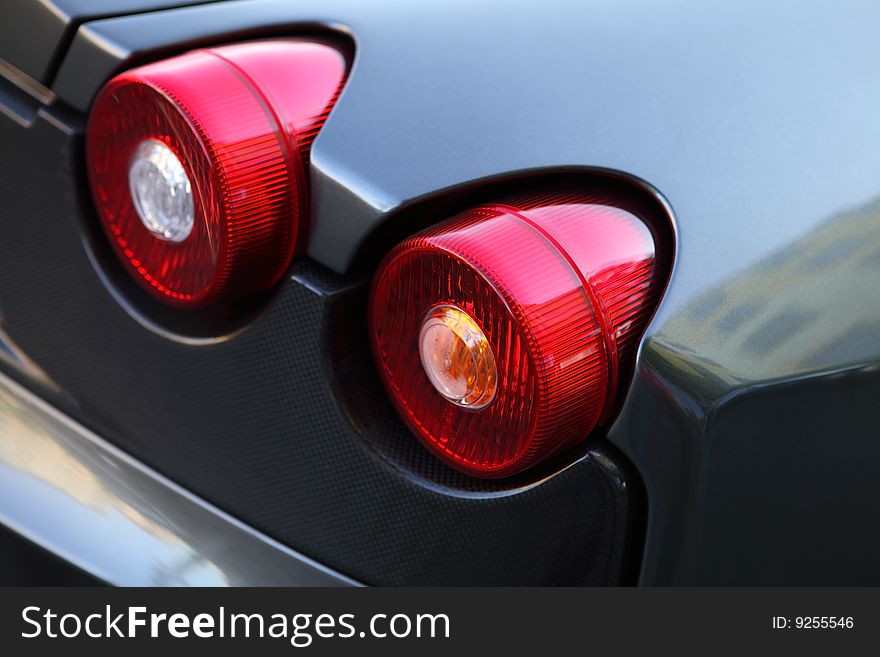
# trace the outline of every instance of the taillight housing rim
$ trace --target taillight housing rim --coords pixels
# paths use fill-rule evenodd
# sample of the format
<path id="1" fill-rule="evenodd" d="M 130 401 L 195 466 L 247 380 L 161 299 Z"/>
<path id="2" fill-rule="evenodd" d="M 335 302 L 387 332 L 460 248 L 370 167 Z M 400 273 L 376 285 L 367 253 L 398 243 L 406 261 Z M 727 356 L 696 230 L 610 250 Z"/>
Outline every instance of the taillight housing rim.
<path id="1" fill-rule="evenodd" d="M 618 356 L 614 343 L 606 338 L 608 332 L 599 320 L 590 276 L 579 270 L 578 262 L 585 254 L 560 252 L 567 238 L 566 231 L 546 231 L 541 228 L 541 212 L 552 214 L 565 204 L 587 208 L 600 208 L 602 212 L 619 215 L 613 220 L 622 222 L 624 239 L 638 244 L 632 252 L 650 248 L 649 264 L 636 272 L 640 312 L 634 323 L 643 329 L 654 309 L 660 282 L 654 271 L 654 234 L 645 222 L 616 202 L 585 194 L 558 193 L 547 196 L 512 196 L 503 202 L 475 207 L 403 241 L 388 254 L 379 266 L 370 288 L 368 314 L 370 340 L 381 378 L 395 408 L 427 449 L 455 469 L 480 478 L 501 478 L 516 475 L 579 443 L 599 425 L 607 423 L 619 399 L 614 377 Z M 412 383 L 400 384 L 401 373 L 388 363 L 383 353 L 381 319 L 397 301 L 386 302 L 383 279 L 387 279 L 396 261 L 433 240 L 429 247 L 455 258 L 462 256 L 462 249 L 446 248 L 435 239 L 463 225 L 481 224 L 488 216 L 505 216 L 529 233 L 543 251 L 553 254 L 553 267 L 566 282 L 568 310 L 575 304 L 582 323 L 562 322 L 554 330 L 552 322 L 536 333 L 533 329 L 542 320 L 535 304 L 523 304 L 520 298 L 523 288 L 508 290 L 506 284 L 511 273 L 497 272 L 486 266 L 479 273 L 527 336 L 528 356 L 536 373 L 537 409 L 530 418 L 528 437 L 510 458 L 491 463 L 474 463 L 447 449 L 445 443 L 411 407 Z M 575 380 L 564 381 L 559 371 L 541 365 L 566 354 L 591 359 L 592 366 L 581 368 Z M 611 296 L 616 312 L 630 323 L 634 313 L 619 310 L 618 290 L 611 287 Z M 633 342 L 624 328 L 624 355 L 633 351 Z M 563 411 L 554 410 L 545 393 L 549 390 L 554 394 Z M 437 302 L 459 304 L 461 299 L 439 295 Z M 574 340 L 563 338 L 573 327 L 579 332 Z M 579 345 L 578 349 L 565 351 L 565 341 Z M 566 305 L 544 306 L 557 314 Z M 415 317 L 423 311 L 414 305 L 411 311 Z M 499 380 L 503 378 L 500 368 L 505 366 L 503 357 L 499 362 Z M 554 428 L 561 429 L 562 437 L 557 441 Z M 484 410 L 468 410 L 464 413 L 480 414 Z M 497 349 L 497 335 L 489 338 Z M 442 403 L 438 394 L 433 403 Z M 582 387 L 588 379 L 589 389 Z"/>
<path id="2" fill-rule="evenodd" d="M 308 230 L 308 163 L 310 145 L 334 105 L 348 74 L 348 51 L 324 39 L 289 38 L 255 41 L 195 51 L 126 71 L 109 81 L 95 99 L 87 128 L 86 153 L 88 176 L 100 223 L 123 267 L 153 297 L 173 307 L 195 309 L 230 301 L 268 289 L 281 278 L 295 256 L 304 251 Z M 192 183 L 196 218 L 193 235 L 178 243 L 163 241 L 138 224 L 136 210 L 123 179 L 139 143 L 152 139 L 167 145 L 183 165 Z M 197 259 L 187 250 L 201 239 L 206 244 Z M 185 273 L 174 273 L 176 265 L 186 260 Z M 182 286 L 173 277 L 194 279 Z M 296 75 L 304 90 L 297 95 Z"/>

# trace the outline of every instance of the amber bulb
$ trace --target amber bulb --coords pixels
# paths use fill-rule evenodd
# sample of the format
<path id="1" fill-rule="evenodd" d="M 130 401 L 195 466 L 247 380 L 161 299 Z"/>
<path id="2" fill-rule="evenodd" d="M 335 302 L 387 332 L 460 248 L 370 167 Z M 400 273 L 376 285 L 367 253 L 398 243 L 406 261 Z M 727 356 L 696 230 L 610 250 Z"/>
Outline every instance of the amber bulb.
<path id="1" fill-rule="evenodd" d="M 476 410 L 487 406 L 495 396 L 497 376 L 494 354 L 484 333 L 474 319 L 464 311 L 452 305 L 438 305 L 431 308 L 424 319 L 419 336 L 420 355 L 423 368 L 435 389 L 447 400 L 459 406 Z"/>

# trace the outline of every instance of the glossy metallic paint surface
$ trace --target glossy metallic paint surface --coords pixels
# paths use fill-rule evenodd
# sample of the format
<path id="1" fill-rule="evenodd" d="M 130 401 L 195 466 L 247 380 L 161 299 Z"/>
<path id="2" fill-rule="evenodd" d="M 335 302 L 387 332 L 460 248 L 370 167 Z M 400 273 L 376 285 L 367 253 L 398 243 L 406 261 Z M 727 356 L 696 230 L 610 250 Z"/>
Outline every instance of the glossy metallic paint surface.
<path id="1" fill-rule="evenodd" d="M 727 280 L 698 295 L 660 327 L 644 344 L 640 375 L 611 437 L 641 466 L 652 498 L 652 537 L 645 555 L 643 576 L 665 583 L 868 584 L 880 581 L 873 549 L 880 544 L 880 518 L 874 465 L 880 455 L 880 284 L 880 199 L 830 216 L 813 229 Z"/>
<path id="2" fill-rule="evenodd" d="M 5 60 L 27 75 L 44 84 L 49 84 L 57 71 L 58 64 L 78 26 L 88 20 L 209 2 L 214 0 L 4 0 L 0 5 L 0 60 Z"/>
<path id="3" fill-rule="evenodd" d="M 217 586 L 244 585 L 350 586 L 355 582 L 316 563 L 254 531 L 138 463 L 57 411 L 0 373 L 0 521 L 27 538 L 111 585 Z"/>

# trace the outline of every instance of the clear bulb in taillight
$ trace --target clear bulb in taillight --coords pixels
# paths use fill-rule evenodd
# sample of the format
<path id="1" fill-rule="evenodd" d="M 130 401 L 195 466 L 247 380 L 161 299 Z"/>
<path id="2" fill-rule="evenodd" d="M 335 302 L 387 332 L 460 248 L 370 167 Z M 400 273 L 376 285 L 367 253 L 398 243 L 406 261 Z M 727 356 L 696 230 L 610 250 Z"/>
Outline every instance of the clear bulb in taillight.
<path id="1" fill-rule="evenodd" d="M 160 141 L 148 139 L 137 146 L 129 168 L 129 190 L 135 210 L 145 227 L 158 238 L 180 243 L 191 234 L 194 223 L 194 210 L 192 184 L 181 162 L 170 148 Z"/>

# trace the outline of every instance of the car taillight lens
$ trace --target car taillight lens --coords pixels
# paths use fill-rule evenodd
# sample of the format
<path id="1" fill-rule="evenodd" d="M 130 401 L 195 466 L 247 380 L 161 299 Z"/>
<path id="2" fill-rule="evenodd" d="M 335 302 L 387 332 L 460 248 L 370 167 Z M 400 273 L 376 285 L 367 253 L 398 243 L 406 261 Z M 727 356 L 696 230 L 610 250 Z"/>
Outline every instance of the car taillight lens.
<path id="1" fill-rule="evenodd" d="M 295 40 L 254 42 L 194 51 L 122 73 L 107 83 L 96 99 L 89 118 L 86 149 L 90 181 L 97 210 L 115 251 L 136 279 L 157 297 L 173 305 L 196 307 L 263 289 L 277 281 L 304 240 L 308 209 L 307 166 L 310 146 L 336 100 L 346 73 L 346 59 L 337 49 L 323 43 Z"/>
<path id="2" fill-rule="evenodd" d="M 639 218 L 619 207 L 576 194 L 524 198 L 507 204 L 478 207 L 416 235 L 396 247 L 381 264 L 373 283 L 369 312 L 372 342 L 381 377 L 402 417 L 431 451 L 453 466 L 475 476 L 500 477 L 514 474 L 585 439 L 617 407 L 619 374 L 630 363 L 644 327 L 654 309 L 659 287 L 655 271 L 655 245 L 651 232 Z"/>

